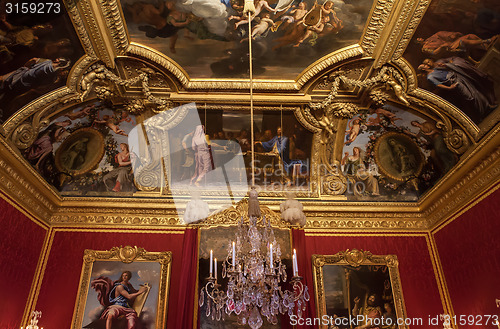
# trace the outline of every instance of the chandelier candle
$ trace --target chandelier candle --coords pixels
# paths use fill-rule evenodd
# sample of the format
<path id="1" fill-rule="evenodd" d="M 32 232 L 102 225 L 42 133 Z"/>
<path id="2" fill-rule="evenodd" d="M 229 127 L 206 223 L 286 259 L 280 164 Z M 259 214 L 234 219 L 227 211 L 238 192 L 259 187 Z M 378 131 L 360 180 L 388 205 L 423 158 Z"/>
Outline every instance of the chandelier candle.
<path id="1" fill-rule="evenodd" d="M 214 263 L 215 277 L 215 281 L 217 284 L 217 258 L 214 258 Z"/>
<path id="2" fill-rule="evenodd" d="M 232 265 L 234 269 L 235 267 L 235 243 L 233 240 L 232 245 Z"/>
<path id="3" fill-rule="evenodd" d="M 296 249 L 294 249 L 293 252 L 293 270 L 294 276 L 298 276 L 298 269 L 297 260 Z"/>
<path id="4" fill-rule="evenodd" d="M 212 277 L 213 273 L 213 250 L 210 250 L 210 277 Z"/>

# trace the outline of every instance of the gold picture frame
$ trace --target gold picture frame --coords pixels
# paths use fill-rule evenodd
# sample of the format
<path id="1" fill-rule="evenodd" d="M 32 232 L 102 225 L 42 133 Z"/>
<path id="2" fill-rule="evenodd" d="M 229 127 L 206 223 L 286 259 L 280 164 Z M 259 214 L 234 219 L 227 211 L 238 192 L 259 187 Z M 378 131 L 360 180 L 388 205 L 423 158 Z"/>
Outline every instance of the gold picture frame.
<path id="1" fill-rule="evenodd" d="M 385 302 L 381 305 L 379 300 L 369 306 L 380 307 L 379 311 L 387 311 L 384 304 L 390 304 L 396 320 L 395 326 L 381 326 L 385 328 L 407 329 L 408 325 L 398 323 L 398 319 L 406 319 L 406 312 L 398 268 L 397 255 L 374 255 L 368 251 L 347 249 L 334 255 L 312 255 L 313 274 L 317 315 L 318 319 L 330 319 L 321 323 L 320 328 L 333 328 L 335 323 L 332 316 L 342 316 L 337 314 L 329 314 L 328 309 L 333 310 L 334 302 L 327 306 L 328 300 L 342 300 L 347 311 L 343 316 L 356 317 L 353 313 L 354 300 L 359 296 L 351 295 L 355 288 L 362 289 L 374 289 L 365 291 L 365 297 L 363 308 L 367 303 L 368 297 L 375 294 L 375 289 L 367 284 L 372 284 L 385 275 L 389 279 L 390 287 L 387 287 L 387 279 L 384 282 L 383 287 L 377 287 L 378 291 L 383 290 L 382 298 Z M 378 279 L 368 282 L 362 282 L 362 273 L 366 281 L 366 273 L 377 274 L 373 279 Z M 324 272 L 337 272 L 338 276 L 334 277 Z M 336 282 L 341 291 L 329 283 Z M 390 291 L 390 295 L 385 292 Z"/>
<path id="2" fill-rule="evenodd" d="M 405 134 L 397 132 L 387 132 L 378 138 L 374 146 L 375 162 L 382 173 L 386 176 L 397 181 L 403 182 L 410 178 L 414 178 L 419 176 L 423 168 L 425 162 L 424 157 L 418 145 L 412 138 Z"/>
<path id="3" fill-rule="evenodd" d="M 105 151 L 104 146 L 104 137 L 98 130 L 91 128 L 82 128 L 75 131 L 69 136 L 68 136 L 57 150 L 55 154 L 55 165 L 59 171 L 69 173 L 73 175 L 81 175 L 93 170 L 97 167 L 103 156 Z"/>
<path id="4" fill-rule="evenodd" d="M 72 321 L 71 329 L 92 328 L 94 324 L 99 326 L 98 322 L 104 320 L 100 317 L 108 308 L 99 302 L 99 294 L 94 287 L 98 284 L 102 284 L 110 275 L 115 279 L 121 279 L 124 272 L 129 271 L 132 277 L 129 282 L 133 285 L 137 285 L 137 282 L 146 282 L 142 285 L 146 288 L 144 293 L 137 296 L 130 308 L 136 312 L 138 321 L 143 323 L 148 322 L 151 328 L 161 329 L 166 326 L 172 254 L 170 251 L 158 252 L 148 252 L 142 248 L 126 246 L 124 247 L 114 247 L 108 251 L 85 250 L 79 288 Z M 119 328 L 116 324 L 120 319 L 114 319 L 113 328 Z"/>

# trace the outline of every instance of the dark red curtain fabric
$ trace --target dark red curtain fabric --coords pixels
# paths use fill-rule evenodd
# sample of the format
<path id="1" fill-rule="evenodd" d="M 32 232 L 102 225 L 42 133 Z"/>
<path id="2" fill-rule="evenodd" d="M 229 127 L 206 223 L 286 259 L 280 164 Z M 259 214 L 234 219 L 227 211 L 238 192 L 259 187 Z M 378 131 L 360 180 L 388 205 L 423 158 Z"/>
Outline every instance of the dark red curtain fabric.
<path id="1" fill-rule="evenodd" d="M 305 233 L 303 229 L 294 228 L 292 231 L 293 248 L 296 250 L 297 256 L 297 262 L 299 275 L 303 277 L 303 281 L 304 285 L 308 287 L 310 299 L 307 305 L 307 310 L 302 314 L 305 319 L 309 318 L 313 319 L 316 315 L 315 303 L 314 298 L 314 288 L 313 283 L 312 268 L 311 257 L 312 253 L 311 250 L 308 250 L 305 237 Z M 297 325 L 297 328 L 315 328 L 312 326 L 302 325 L 304 326 Z"/>
<path id="2" fill-rule="evenodd" d="M 184 235 L 182 254 L 181 279 L 179 283 L 179 296 L 177 301 L 170 300 L 170 303 L 174 303 L 176 304 L 175 308 L 169 310 L 176 316 L 176 328 L 184 328 L 188 329 L 193 328 L 194 305 L 197 276 L 198 254 L 198 228 L 187 228 Z M 172 284 L 176 284 L 173 281 Z"/>

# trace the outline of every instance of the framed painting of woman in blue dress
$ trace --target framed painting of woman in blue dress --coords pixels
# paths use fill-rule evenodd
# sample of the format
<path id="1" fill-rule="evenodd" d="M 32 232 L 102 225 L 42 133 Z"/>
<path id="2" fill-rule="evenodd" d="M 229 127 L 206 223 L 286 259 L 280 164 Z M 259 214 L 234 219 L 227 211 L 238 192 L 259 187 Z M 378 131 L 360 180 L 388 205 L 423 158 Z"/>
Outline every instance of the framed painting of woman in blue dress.
<path id="1" fill-rule="evenodd" d="M 128 246 L 124 247 L 115 247 L 108 251 L 85 250 L 84 263 L 71 329 L 89 328 L 98 329 L 110 328 L 115 329 L 128 329 L 133 328 L 154 329 L 165 328 L 166 322 L 171 256 L 171 252 L 148 252 L 141 248 Z"/>

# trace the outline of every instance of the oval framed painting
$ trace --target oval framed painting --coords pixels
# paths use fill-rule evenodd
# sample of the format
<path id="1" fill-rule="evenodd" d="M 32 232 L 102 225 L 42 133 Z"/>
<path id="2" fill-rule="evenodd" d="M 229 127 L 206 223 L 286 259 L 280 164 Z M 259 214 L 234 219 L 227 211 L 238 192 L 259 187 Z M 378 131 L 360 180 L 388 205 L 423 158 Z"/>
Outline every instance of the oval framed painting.
<path id="1" fill-rule="evenodd" d="M 62 172 L 66 172 L 74 176 L 84 174 L 96 168 L 104 155 L 104 137 L 100 132 L 92 128 L 82 128 L 73 132 L 60 146 L 57 150 L 55 156 L 55 163 L 58 170 Z"/>
<path id="2" fill-rule="evenodd" d="M 413 177 L 417 177 L 422 171 L 424 164 L 424 157 L 417 143 L 409 136 L 402 133 L 394 132 L 387 132 L 378 138 L 374 146 L 374 150 L 375 160 L 381 172 L 386 176 L 397 181 L 403 182 Z"/>

